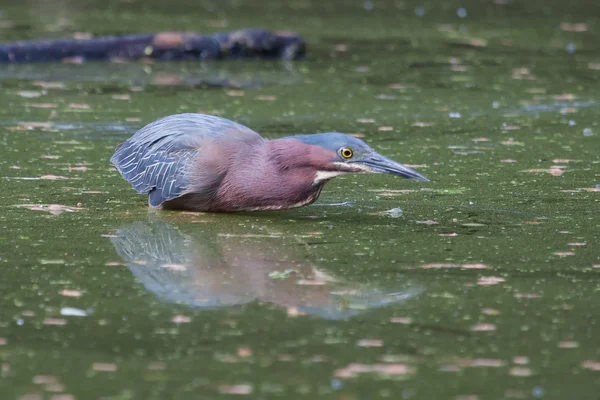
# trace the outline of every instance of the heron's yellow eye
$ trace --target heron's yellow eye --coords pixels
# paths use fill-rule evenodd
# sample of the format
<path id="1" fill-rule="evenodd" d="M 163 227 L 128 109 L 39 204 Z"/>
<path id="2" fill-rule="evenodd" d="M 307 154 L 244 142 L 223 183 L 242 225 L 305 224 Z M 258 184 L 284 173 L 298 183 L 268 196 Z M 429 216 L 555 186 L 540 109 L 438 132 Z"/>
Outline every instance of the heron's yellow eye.
<path id="1" fill-rule="evenodd" d="M 341 156 L 346 159 L 348 159 L 352 157 L 353 155 L 353 150 L 349 148 L 342 148 L 340 151 Z"/>

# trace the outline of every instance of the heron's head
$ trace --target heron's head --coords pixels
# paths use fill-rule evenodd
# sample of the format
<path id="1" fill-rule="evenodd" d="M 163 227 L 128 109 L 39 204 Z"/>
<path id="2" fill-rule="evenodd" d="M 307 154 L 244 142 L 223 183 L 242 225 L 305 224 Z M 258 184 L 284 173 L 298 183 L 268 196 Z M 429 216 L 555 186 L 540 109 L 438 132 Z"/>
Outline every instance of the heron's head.
<path id="1" fill-rule="evenodd" d="M 352 136 L 336 132 L 292 136 L 285 139 L 295 139 L 306 145 L 315 146 L 313 151 L 306 155 L 306 161 L 316 169 L 315 183 L 323 182 L 337 176 L 349 173 L 386 173 L 409 179 L 427 182 L 427 178 L 416 171 L 402 164 L 381 155 L 361 140 Z"/>

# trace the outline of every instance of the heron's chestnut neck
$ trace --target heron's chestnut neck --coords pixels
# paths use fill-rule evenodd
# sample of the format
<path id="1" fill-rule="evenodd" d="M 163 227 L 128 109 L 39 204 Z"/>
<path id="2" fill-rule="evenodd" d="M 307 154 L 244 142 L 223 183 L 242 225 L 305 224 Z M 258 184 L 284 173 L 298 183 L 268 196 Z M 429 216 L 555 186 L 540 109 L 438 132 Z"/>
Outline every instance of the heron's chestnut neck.
<path id="1" fill-rule="evenodd" d="M 332 163 L 337 157 L 336 153 L 319 146 L 304 143 L 299 140 L 291 138 L 273 139 L 267 143 L 267 155 L 275 167 L 284 171 L 295 168 L 302 169 L 310 169 L 315 172 L 320 171 L 329 171 L 332 167 Z"/>

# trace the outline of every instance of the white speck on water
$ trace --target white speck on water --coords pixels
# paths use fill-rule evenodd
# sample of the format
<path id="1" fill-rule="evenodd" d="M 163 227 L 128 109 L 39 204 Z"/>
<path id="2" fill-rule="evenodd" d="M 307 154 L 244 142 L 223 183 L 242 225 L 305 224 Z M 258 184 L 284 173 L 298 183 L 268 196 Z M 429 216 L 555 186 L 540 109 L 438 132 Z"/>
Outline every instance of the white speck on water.
<path id="1" fill-rule="evenodd" d="M 577 123 L 573 120 L 569 120 L 569 126 L 575 126 L 576 124 Z"/>
<path id="2" fill-rule="evenodd" d="M 419 6 L 415 8 L 415 15 L 419 17 L 423 17 L 425 14 L 425 8 L 423 6 Z"/>
<path id="3" fill-rule="evenodd" d="M 571 54 L 575 53 L 576 51 L 576 46 L 575 44 L 571 42 L 572 43 L 568 43 L 566 47 L 566 51 Z"/>
<path id="4" fill-rule="evenodd" d="M 474 203 L 475 202 L 469 201 L 469 205 L 473 205 Z"/>
<path id="5" fill-rule="evenodd" d="M 88 315 L 86 311 L 81 309 L 70 307 L 62 307 L 60 311 L 61 315 L 66 316 L 77 316 L 84 317 Z"/>
<path id="6" fill-rule="evenodd" d="M 25 98 L 36 98 L 42 96 L 43 94 L 42 92 L 32 91 L 21 91 L 17 93 L 19 94 L 18 95 Z"/>
<path id="7" fill-rule="evenodd" d="M 334 379 L 331 381 L 331 385 L 332 389 L 337 390 L 342 388 L 343 386 L 343 382 L 339 379 Z"/>
<path id="8" fill-rule="evenodd" d="M 465 18 L 467 15 L 467 10 L 464 8 L 458 8 L 457 11 L 457 16 L 460 18 Z"/>
<path id="9" fill-rule="evenodd" d="M 399 208 L 395 208 L 385 211 L 389 216 L 393 218 L 397 218 L 403 215 L 403 210 Z"/>
<path id="10" fill-rule="evenodd" d="M 593 134 L 593 132 L 591 128 L 587 128 L 583 129 L 583 135 L 586 136 L 592 136 Z"/>
<path id="11" fill-rule="evenodd" d="M 539 387 L 536 387 L 532 389 L 532 395 L 535 397 L 542 397 L 544 395 L 544 391 L 543 388 Z"/>
<path id="12" fill-rule="evenodd" d="M 16 324 L 20 326 L 24 325 L 24 320 L 22 319 L 17 319 L 16 323 L 18 323 Z"/>
<path id="13" fill-rule="evenodd" d="M 497 109 L 500 107 L 500 102 L 498 101 L 493 101 L 492 104 L 492 108 Z"/>
<path id="14" fill-rule="evenodd" d="M 450 118 L 461 118 L 461 113 L 457 112 L 450 112 L 449 115 Z"/>

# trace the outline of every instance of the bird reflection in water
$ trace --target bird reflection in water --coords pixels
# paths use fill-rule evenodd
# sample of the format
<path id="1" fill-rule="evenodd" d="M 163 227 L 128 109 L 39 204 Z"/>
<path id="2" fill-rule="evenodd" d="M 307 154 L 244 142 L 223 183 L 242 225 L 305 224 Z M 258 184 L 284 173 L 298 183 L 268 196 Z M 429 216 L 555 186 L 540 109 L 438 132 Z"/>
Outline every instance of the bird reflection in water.
<path id="1" fill-rule="evenodd" d="M 182 233 L 177 226 L 158 220 L 146 222 L 137 222 L 118 230 L 116 236 L 111 239 L 116 250 L 136 279 L 148 290 L 164 301 L 199 308 L 217 308 L 245 304 L 256 300 L 276 304 L 283 307 L 327 319 L 345 319 L 372 309 L 404 301 L 421 293 L 422 289 L 406 283 L 385 290 L 369 284 L 347 282 L 313 266 L 306 258 L 292 253 L 305 246 L 282 246 L 283 237 L 267 235 L 259 238 L 246 235 L 222 235 L 212 231 L 194 232 L 194 236 Z"/>

